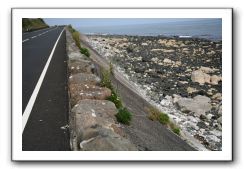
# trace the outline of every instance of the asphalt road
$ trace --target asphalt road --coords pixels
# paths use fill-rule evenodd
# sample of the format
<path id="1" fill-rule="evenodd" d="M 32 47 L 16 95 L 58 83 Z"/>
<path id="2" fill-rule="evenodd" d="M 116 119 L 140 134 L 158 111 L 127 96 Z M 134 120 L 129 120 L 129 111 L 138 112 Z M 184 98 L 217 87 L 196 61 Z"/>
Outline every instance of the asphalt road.
<path id="1" fill-rule="evenodd" d="M 31 32 L 28 32 L 22 33 L 22 40 L 30 39 L 28 40 L 33 39 L 35 39 L 31 37 L 36 36 L 40 36 L 46 33 L 47 33 L 52 30 L 56 28 L 57 27 L 50 27 L 48 28 L 42 29 Z"/>
<path id="2" fill-rule="evenodd" d="M 118 92 L 124 104 L 133 114 L 131 125 L 129 126 L 124 125 L 124 130 L 129 138 L 140 150 L 155 151 L 197 151 L 183 140 L 175 134 L 170 131 L 169 129 L 162 125 L 158 122 L 152 121 L 148 119 L 148 113 L 145 111 L 150 105 L 137 90 L 135 86 L 132 84 L 118 72 L 114 70 L 114 76 L 112 77 L 112 81 L 115 88 Z M 84 46 L 90 49 L 91 56 L 90 57 L 94 60 L 97 65 L 98 73 L 99 75 L 100 71 L 99 70 L 100 66 L 104 67 L 109 68 L 109 65 L 106 60 L 95 51 L 90 45 L 83 41 Z M 82 38 L 83 40 L 87 37 L 83 36 Z"/>
<path id="3" fill-rule="evenodd" d="M 65 126 L 68 124 L 68 107 L 67 84 L 67 69 L 66 40 L 65 31 L 60 35 L 62 31 L 64 27 L 56 27 L 23 34 L 22 43 L 22 114 L 24 113 L 42 72 L 58 38 L 60 36 L 60 38 L 55 49 L 51 60 L 44 78 L 41 84 L 41 86 L 36 98 L 22 135 L 22 151 L 65 151 L 70 150 L 69 145 L 69 132 Z"/>

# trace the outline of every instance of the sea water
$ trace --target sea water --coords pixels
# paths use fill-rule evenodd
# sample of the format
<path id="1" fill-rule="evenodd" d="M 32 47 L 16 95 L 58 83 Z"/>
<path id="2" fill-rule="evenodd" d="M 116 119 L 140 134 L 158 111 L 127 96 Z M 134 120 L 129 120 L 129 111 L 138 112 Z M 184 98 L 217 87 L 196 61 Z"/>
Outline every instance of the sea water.
<path id="1" fill-rule="evenodd" d="M 113 25 L 91 26 L 82 26 L 77 29 L 82 33 L 87 34 L 95 34 L 126 35 L 149 36 L 177 36 L 181 38 L 187 38 L 191 37 L 204 38 L 212 40 L 222 40 L 222 20 L 217 18 L 212 19 L 200 19 L 186 20 L 182 19 L 182 21 L 179 19 L 173 22 L 154 23 L 146 24 L 139 24 L 117 25 Z M 119 21 L 121 19 L 118 19 L 118 23 Z"/>

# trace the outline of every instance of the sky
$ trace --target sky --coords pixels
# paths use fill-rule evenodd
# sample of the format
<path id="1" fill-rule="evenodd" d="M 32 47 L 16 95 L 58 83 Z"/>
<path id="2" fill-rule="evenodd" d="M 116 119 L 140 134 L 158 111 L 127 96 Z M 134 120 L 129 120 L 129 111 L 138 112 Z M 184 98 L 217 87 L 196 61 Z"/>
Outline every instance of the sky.
<path id="1" fill-rule="evenodd" d="M 56 25 L 66 25 L 71 24 L 74 28 L 83 27 L 104 26 L 110 26 L 123 25 L 142 24 L 164 23 L 171 22 L 191 21 L 201 20 L 205 20 L 203 19 L 195 19 L 197 18 L 191 19 L 183 18 L 179 19 L 175 18 L 146 18 L 148 19 L 142 18 L 80 18 L 82 19 L 76 18 L 44 18 L 44 20 L 47 24 L 51 26 Z"/>

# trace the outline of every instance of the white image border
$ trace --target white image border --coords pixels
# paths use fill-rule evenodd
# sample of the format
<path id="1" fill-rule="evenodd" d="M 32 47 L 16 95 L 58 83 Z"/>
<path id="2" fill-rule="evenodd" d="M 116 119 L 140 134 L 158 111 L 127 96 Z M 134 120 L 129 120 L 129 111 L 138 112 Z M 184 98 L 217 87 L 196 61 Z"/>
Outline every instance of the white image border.
<path id="1" fill-rule="evenodd" d="M 80 9 L 23 9 L 12 9 L 12 160 L 17 161 L 94 161 L 175 161 L 232 161 L 232 78 L 232 9 L 165 9 L 161 9 L 157 8 L 153 9 L 92 9 L 88 8 Z M 47 151 L 22 151 L 22 18 L 221 18 L 222 20 L 222 92 L 222 97 L 223 113 L 222 120 L 222 151 L 137 151 L 88 151 Z"/>

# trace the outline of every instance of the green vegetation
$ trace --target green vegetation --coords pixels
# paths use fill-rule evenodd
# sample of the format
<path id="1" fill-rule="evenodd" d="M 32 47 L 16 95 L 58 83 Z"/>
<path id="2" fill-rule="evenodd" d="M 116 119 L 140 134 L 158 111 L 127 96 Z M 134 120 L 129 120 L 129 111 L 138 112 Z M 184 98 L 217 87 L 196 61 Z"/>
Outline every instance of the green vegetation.
<path id="1" fill-rule="evenodd" d="M 83 47 L 81 47 L 80 38 L 80 33 L 74 29 L 70 24 L 68 27 L 68 29 L 72 35 L 73 38 L 77 46 L 80 50 L 81 53 L 88 57 L 90 57 L 90 53 L 88 49 Z"/>
<path id="2" fill-rule="evenodd" d="M 178 135 L 180 135 L 180 128 L 176 126 L 173 122 L 171 122 L 168 115 L 164 113 L 159 111 L 156 107 L 151 106 L 150 108 L 149 106 L 148 113 L 149 111 L 148 117 L 150 120 L 155 121 L 159 121 L 161 124 L 166 125 L 171 128 L 172 131 Z"/>
<path id="3" fill-rule="evenodd" d="M 148 117 L 149 119 L 154 121 L 158 121 L 162 124 L 165 125 L 169 123 L 169 118 L 167 114 L 161 112 L 156 108 L 152 106 L 152 107 L 149 108 L 149 113 Z"/>
<path id="4" fill-rule="evenodd" d="M 122 102 L 120 98 L 117 93 L 112 90 L 112 92 L 111 96 L 108 97 L 107 100 L 112 101 L 115 105 L 117 109 L 118 107 L 118 109 L 123 107 Z"/>
<path id="5" fill-rule="evenodd" d="M 148 111 L 149 111 L 149 113 L 148 117 L 150 120 L 155 121 L 159 120 L 159 117 L 161 112 L 156 108 L 152 106 L 151 106 Z"/>
<path id="6" fill-rule="evenodd" d="M 117 109 L 119 109 L 118 113 L 116 115 L 117 121 L 122 123 L 125 124 L 129 125 L 132 118 L 132 113 L 130 112 L 124 107 L 123 106 L 122 102 L 116 91 L 114 89 L 112 85 L 111 79 L 110 78 L 113 72 L 113 68 L 111 63 L 110 62 L 110 66 L 109 70 L 103 69 L 101 71 L 101 78 L 102 76 L 101 82 L 101 86 L 106 87 L 110 89 L 112 93 L 107 99 L 108 100 L 114 103 Z"/>
<path id="7" fill-rule="evenodd" d="M 76 31 L 77 30 L 73 29 L 73 28 L 70 24 L 68 27 L 68 30 L 72 33 Z"/>
<path id="8" fill-rule="evenodd" d="M 78 31 L 74 31 L 76 32 L 72 32 L 72 36 L 78 48 L 81 49 L 80 39 L 80 35 Z"/>
<path id="9" fill-rule="evenodd" d="M 109 70 L 111 75 L 114 75 L 113 71 L 114 71 L 113 65 L 110 61 Z"/>
<path id="10" fill-rule="evenodd" d="M 173 128 L 172 130 L 175 134 L 180 135 L 180 128 Z"/>
<path id="11" fill-rule="evenodd" d="M 112 93 L 111 96 L 108 97 L 107 100 L 112 101 L 118 109 L 123 107 L 122 102 L 120 98 L 117 93 L 117 91 L 116 93 L 112 85 L 112 83 L 110 78 L 111 74 L 111 71 L 110 70 L 112 69 L 108 70 L 103 69 L 101 72 L 102 73 L 101 86 L 106 87 L 110 89 Z"/>
<path id="12" fill-rule="evenodd" d="M 22 30 L 23 32 L 28 31 L 32 31 L 45 28 L 49 27 L 44 21 L 42 18 L 23 18 L 22 21 Z"/>
<path id="13" fill-rule="evenodd" d="M 129 125 L 132 118 L 132 114 L 125 108 L 120 108 L 118 113 L 116 115 L 117 121 L 122 123 L 125 124 Z"/>
<path id="14" fill-rule="evenodd" d="M 160 119 L 158 119 L 161 124 L 165 125 L 169 123 L 169 116 L 168 115 L 164 113 L 160 113 L 159 118 Z"/>
<path id="15" fill-rule="evenodd" d="M 171 129 L 175 134 L 180 135 L 180 128 L 175 125 L 174 123 L 170 122 L 169 125 Z"/>
<path id="16" fill-rule="evenodd" d="M 101 72 L 101 85 L 104 87 L 106 87 L 110 89 L 111 91 L 113 88 L 110 77 L 111 75 L 110 71 L 108 70 L 102 69 Z"/>
<path id="17" fill-rule="evenodd" d="M 165 125 L 169 123 L 169 117 L 168 115 L 164 113 L 159 111 L 156 107 L 151 106 L 148 110 L 149 113 L 148 118 L 151 120 L 155 121 L 159 121 L 161 124 Z"/>
<path id="18" fill-rule="evenodd" d="M 81 46 L 80 51 L 80 52 L 88 57 L 90 57 L 90 54 L 88 49 L 86 48 L 82 48 Z"/>

